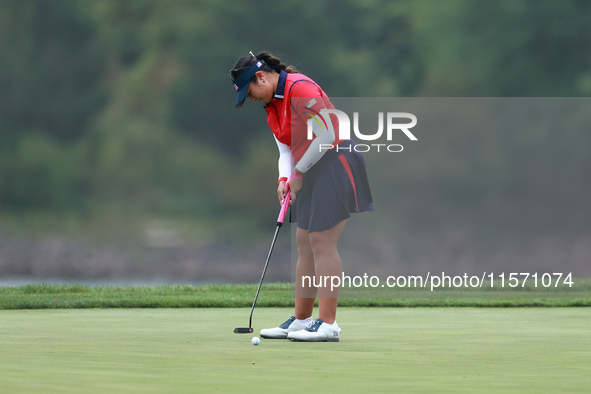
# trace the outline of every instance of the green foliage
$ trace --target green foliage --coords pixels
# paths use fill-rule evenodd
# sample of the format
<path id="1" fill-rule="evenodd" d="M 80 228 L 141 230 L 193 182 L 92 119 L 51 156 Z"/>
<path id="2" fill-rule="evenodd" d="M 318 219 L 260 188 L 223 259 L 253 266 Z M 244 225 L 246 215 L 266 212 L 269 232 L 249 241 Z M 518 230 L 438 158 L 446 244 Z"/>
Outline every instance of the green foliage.
<path id="1" fill-rule="evenodd" d="M 24 134 L 15 150 L 3 153 L 0 158 L 0 202 L 3 206 L 15 209 L 27 208 L 46 209 L 80 209 L 84 199 L 91 190 L 89 164 L 87 159 L 88 147 L 83 143 L 78 143 L 68 147 L 58 144 L 45 133 L 37 132 L 29 132 Z"/>
<path id="2" fill-rule="evenodd" d="M 0 2 L 0 108 L 0 148 L 13 147 L 28 131 L 41 129 L 55 141 L 68 142 L 80 140 L 93 117 L 102 109 L 108 93 L 101 84 L 106 67 L 104 60 L 106 53 L 97 35 L 96 28 L 84 13 L 84 3 L 76 0 L 53 1 L 41 0 L 23 1 L 12 0 Z"/>
<path id="3" fill-rule="evenodd" d="M 412 2 L 412 24 L 416 29 L 421 52 L 425 54 L 427 78 L 420 93 L 424 95 L 476 96 L 586 96 L 591 92 L 587 84 L 591 61 L 586 49 L 589 45 L 591 29 L 586 21 L 591 14 L 591 3 L 574 0 L 559 4 L 551 0 L 507 0 L 491 2 L 483 0 L 451 0 L 436 5 L 428 1 Z"/>
<path id="4" fill-rule="evenodd" d="M 234 216 L 266 223 L 273 218 L 275 199 L 276 154 L 263 110 L 249 103 L 239 111 L 233 108 L 235 94 L 226 75 L 237 58 L 251 51 L 270 50 L 320 83 L 330 96 L 578 96 L 591 94 L 590 4 L 584 1 L 522 0 L 487 1 L 457 0 L 438 2 L 427 0 L 347 0 L 259 2 L 254 0 L 202 1 L 123 0 L 7 0 L 0 2 L 0 209 L 81 211 L 108 205 L 166 215 Z M 487 187 L 538 197 L 546 177 L 560 180 L 560 191 L 576 190 L 577 177 L 561 177 L 568 168 L 589 168 L 589 155 L 584 142 L 573 148 L 553 149 L 552 140 L 533 129 L 517 139 L 500 134 L 489 137 L 490 156 L 469 158 L 474 170 L 488 159 L 502 163 L 497 173 L 487 174 Z M 466 167 L 452 154 L 441 157 L 438 170 L 449 176 L 441 179 L 465 198 L 475 186 L 464 183 Z M 528 148 L 523 141 L 532 141 L 551 157 L 546 168 L 528 169 Z M 510 179 L 494 178 L 504 167 L 524 162 L 523 171 Z M 527 187 L 519 180 L 535 170 L 541 175 Z M 415 174 L 410 168 L 399 175 L 411 180 Z M 502 144 L 504 157 L 495 156 L 495 148 Z M 586 141 L 588 136 L 572 134 L 571 138 Z"/>

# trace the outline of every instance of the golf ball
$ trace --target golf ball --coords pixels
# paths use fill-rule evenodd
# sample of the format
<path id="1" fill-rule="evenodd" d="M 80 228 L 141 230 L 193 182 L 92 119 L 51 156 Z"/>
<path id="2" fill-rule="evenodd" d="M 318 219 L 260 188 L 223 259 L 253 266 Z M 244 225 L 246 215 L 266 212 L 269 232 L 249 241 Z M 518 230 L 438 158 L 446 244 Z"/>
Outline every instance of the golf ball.
<path id="1" fill-rule="evenodd" d="M 255 346 L 260 344 L 260 338 L 258 337 L 253 337 L 251 341 L 254 346 L 255 344 Z"/>

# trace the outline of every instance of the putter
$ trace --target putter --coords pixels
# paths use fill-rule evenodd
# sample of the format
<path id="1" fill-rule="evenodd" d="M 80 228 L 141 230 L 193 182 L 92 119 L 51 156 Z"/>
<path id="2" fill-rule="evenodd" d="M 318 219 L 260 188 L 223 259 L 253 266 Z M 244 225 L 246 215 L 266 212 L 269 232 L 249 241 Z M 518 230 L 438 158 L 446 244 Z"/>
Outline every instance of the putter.
<path id="1" fill-rule="evenodd" d="M 278 218 L 275 232 L 262 274 L 255 297 L 252 306 L 250 314 L 249 327 L 237 327 L 234 329 L 234 333 L 253 333 L 252 323 L 252 319 L 253 313 L 265 275 L 270 259 L 278 234 L 281 227 L 284 221 L 287 211 L 289 207 L 290 197 L 290 191 L 289 186 L 286 191 L 286 195 L 281 209 Z M 290 179 L 286 182 L 289 183 Z"/>

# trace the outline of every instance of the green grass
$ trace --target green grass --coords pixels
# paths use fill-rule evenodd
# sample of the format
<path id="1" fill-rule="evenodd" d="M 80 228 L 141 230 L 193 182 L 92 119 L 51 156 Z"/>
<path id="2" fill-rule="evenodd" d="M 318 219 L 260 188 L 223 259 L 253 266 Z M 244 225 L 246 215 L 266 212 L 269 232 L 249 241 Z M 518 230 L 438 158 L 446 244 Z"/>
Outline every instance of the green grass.
<path id="1" fill-rule="evenodd" d="M 257 347 L 250 344 L 251 335 L 232 334 L 233 327 L 247 325 L 249 308 L 200 308 L 196 309 L 133 309 L 33 310 L 0 311 L 0 390 L 3 394 L 22 393 L 221 393 L 322 392 L 368 393 L 372 392 L 439 393 L 554 393 L 558 392 L 587 393 L 591 391 L 591 308 L 341 308 L 337 317 L 343 332 L 340 343 L 299 343 L 282 340 L 265 340 Z M 255 311 L 254 324 L 256 330 L 277 325 L 293 312 L 291 308 L 262 308 Z"/>
<path id="2" fill-rule="evenodd" d="M 74 308 L 172 308 L 213 307 L 251 307 L 257 285 L 212 285 L 202 286 L 180 285 L 168 285 L 149 287 L 84 286 L 76 285 L 71 286 L 42 284 L 13 287 L 0 287 L 0 309 L 51 309 Z M 411 292 L 407 298 L 341 298 L 338 304 L 342 306 L 400 307 L 444 306 L 453 307 L 532 307 L 539 306 L 554 307 L 577 306 L 591 306 L 591 298 L 527 298 L 523 297 L 507 298 L 460 298 L 451 293 L 445 298 L 415 298 Z M 286 283 L 272 283 L 263 285 L 257 305 L 261 307 L 289 307 L 294 305 L 290 285 Z"/>

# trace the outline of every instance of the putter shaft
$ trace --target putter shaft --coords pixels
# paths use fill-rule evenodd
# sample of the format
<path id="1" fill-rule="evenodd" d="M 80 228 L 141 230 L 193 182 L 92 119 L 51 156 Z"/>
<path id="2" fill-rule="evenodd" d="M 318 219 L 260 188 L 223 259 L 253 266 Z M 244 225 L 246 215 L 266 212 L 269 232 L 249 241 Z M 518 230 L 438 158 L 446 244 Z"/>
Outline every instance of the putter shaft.
<path id="1" fill-rule="evenodd" d="M 277 222 L 277 224 L 275 232 L 269 252 L 266 261 L 262 274 L 256 294 L 253 303 L 250 314 L 249 327 L 250 329 L 252 326 L 252 319 L 253 313 L 259 294 L 262 285 L 266 272 L 274 246 L 276 242 L 277 237 L 282 224 L 281 222 Z"/>

